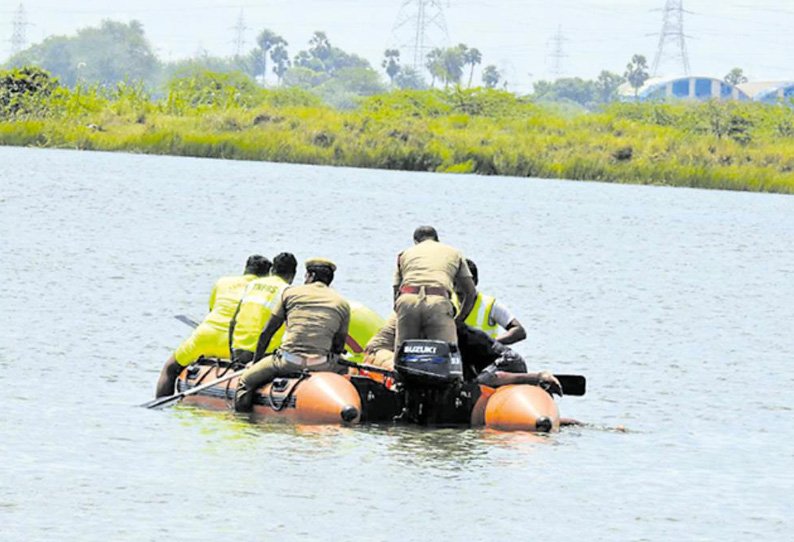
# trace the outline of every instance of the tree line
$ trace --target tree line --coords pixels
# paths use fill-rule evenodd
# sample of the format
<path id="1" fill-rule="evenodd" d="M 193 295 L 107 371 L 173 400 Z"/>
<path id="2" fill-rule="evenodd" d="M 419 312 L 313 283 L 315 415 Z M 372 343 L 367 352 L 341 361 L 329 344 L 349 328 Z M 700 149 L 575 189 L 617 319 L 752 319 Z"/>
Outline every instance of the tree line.
<path id="1" fill-rule="evenodd" d="M 483 55 L 477 48 L 461 43 L 452 47 L 434 48 L 425 55 L 422 70 L 403 62 L 399 49 L 386 49 L 381 62 L 387 81 L 362 57 L 335 47 L 325 32 L 317 31 L 311 37 L 306 47 L 291 56 L 288 41 L 271 29 L 263 29 L 257 35 L 254 48 L 244 54 L 225 57 L 212 56 L 205 50 L 199 50 L 193 58 L 166 63 L 157 57 L 147 39 L 142 24 L 137 21 L 125 23 L 105 19 L 99 26 L 80 29 L 75 36 L 51 36 L 12 57 L 5 67 L 39 66 L 51 73 L 67 86 L 91 84 L 114 85 L 120 81 L 143 81 L 151 90 L 166 89 L 174 78 L 206 71 L 229 74 L 239 72 L 266 86 L 279 85 L 309 90 L 331 105 L 351 108 L 359 97 L 385 93 L 389 88 L 422 90 L 438 86 L 481 86 L 507 89 L 508 83 L 494 64 L 484 65 L 478 82 L 474 80 L 475 68 L 483 63 Z M 534 85 L 534 97 L 540 100 L 573 102 L 585 106 L 617 101 L 619 86 L 627 82 L 637 94 L 649 76 L 647 61 L 643 55 L 633 55 L 623 75 L 603 70 L 596 79 L 563 78 L 552 81 L 538 80 Z M 747 80 L 737 67 L 725 79 L 733 85 Z"/>

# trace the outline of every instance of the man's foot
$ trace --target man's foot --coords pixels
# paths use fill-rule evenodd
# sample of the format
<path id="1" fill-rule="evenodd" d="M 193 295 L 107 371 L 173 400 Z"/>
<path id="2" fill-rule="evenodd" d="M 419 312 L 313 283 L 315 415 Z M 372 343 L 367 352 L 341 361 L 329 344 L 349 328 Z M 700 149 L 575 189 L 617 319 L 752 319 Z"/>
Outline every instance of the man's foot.
<path id="1" fill-rule="evenodd" d="M 248 413 L 252 412 L 254 395 L 253 390 L 248 390 L 244 385 L 240 384 L 236 390 L 234 402 L 234 408 L 236 412 L 243 413 Z"/>

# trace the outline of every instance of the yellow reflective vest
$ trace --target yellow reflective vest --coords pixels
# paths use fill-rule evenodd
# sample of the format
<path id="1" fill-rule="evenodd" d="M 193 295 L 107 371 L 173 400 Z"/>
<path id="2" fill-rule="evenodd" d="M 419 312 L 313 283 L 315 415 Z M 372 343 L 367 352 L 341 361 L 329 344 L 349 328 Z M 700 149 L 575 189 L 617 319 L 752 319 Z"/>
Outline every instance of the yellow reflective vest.
<path id="1" fill-rule="evenodd" d="M 230 276 L 220 278 L 216 283 L 212 291 L 210 298 L 210 312 L 204 319 L 202 324 L 207 324 L 217 331 L 228 334 L 229 326 L 239 302 L 250 282 L 257 278 L 255 274 L 247 274 L 242 276 Z"/>
<path id="2" fill-rule="evenodd" d="M 243 350 L 255 352 L 260 335 L 270 318 L 274 309 L 280 300 L 284 290 L 288 285 L 281 277 L 273 275 L 256 279 L 250 283 L 241 300 L 236 317 L 232 340 L 232 348 L 236 350 Z M 270 341 L 266 353 L 270 353 L 280 346 L 284 333 L 283 324 Z"/>
<path id="3" fill-rule="evenodd" d="M 384 324 L 383 320 L 377 313 L 360 303 L 353 301 L 349 302 L 351 311 L 349 328 L 345 346 L 349 359 L 357 363 L 361 363 L 364 357 L 364 350 L 367 344 L 378 332 Z"/>
<path id="4" fill-rule="evenodd" d="M 471 311 L 464 322 L 471 327 L 485 331 L 492 339 L 498 337 L 498 325 L 491 322 L 491 312 L 495 301 L 494 297 L 484 294 L 478 292 L 477 297 Z"/>

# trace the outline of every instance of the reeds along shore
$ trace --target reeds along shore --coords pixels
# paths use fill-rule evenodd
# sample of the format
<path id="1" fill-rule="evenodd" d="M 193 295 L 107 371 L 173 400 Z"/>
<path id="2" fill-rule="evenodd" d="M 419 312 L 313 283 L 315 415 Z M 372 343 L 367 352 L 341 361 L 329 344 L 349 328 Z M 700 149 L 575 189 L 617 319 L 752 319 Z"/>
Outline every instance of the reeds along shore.
<path id="1" fill-rule="evenodd" d="M 221 88 L 197 98 L 195 92 L 172 90 L 163 99 L 151 99 L 141 87 L 121 84 L 113 90 L 93 88 L 71 90 L 59 87 L 47 94 L 17 96 L 3 105 L 0 121 L 0 144 L 7 145 L 85 149 L 404 170 L 554 178 L 786 193 L 794 194 L 794 107 L 732 102 L 691 104 L 613 104 L 595 112 L 572 112 L 494 90 L 402 91 L 362 99 L 357 110 L 339 111 L 323 105 L 313 95 L 295 89 L 242 91 L 235 88 Z"/>

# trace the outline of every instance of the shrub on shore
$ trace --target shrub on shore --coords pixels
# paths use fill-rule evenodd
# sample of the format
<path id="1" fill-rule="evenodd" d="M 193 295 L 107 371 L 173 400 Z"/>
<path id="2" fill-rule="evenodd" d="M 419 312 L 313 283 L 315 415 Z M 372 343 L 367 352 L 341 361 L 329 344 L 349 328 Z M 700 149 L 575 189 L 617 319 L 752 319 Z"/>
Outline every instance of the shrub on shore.
<path id="1" fill-rule="evenodd" d="M 264 90 L 229 75 L 207 72 L 171 83 L 167 97 L 153 100 L 140 85 L 120 83 L 114 87 L 62 88 L 57 83 L 28 87 L 23 91 L 0 87 L 0 144 L 42 146 L 393 169 L 571 179 L 794 193 L 794 109 L 754 103 L 613 104 L 596 113 L 568 115 L 496 89 L 397 91 L 362 99 L 354 111 L 339 111 L 324 105 L 315 96 L 295 88 Z M 3 71 L 0 82 L 10 77 Z"/>

